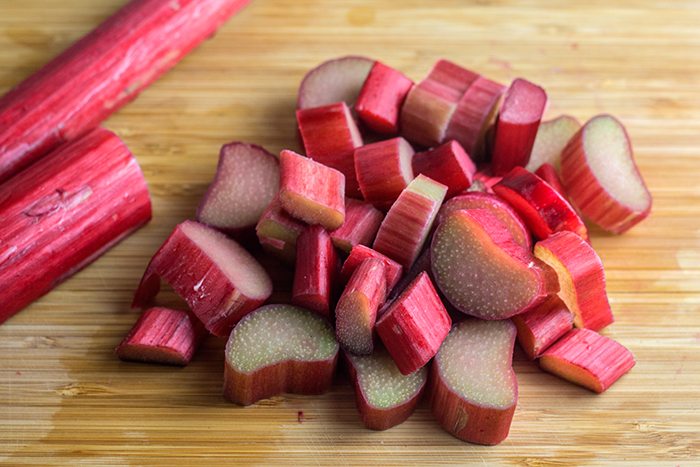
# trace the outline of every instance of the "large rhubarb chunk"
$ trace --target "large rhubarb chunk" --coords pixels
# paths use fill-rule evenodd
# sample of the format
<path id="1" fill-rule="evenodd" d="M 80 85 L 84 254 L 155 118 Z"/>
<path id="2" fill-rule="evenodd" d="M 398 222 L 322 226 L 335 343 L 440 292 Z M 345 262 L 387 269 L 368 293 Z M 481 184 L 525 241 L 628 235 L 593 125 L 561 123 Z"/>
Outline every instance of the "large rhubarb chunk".
<path id="1" fill-rule="evenodd" d="M 65 141 L 83 135 L 132 100 L 144 89 L 176 64 L 200 43 L 211 36 L 230 17 L 247 4 L 250 0 L 180 0 L 175 4 L 170 0 L 151 0 L 147 1 L 133 1 L 0 99 L 0 182 L 4 181 Z"/>
<path id="2" fill-rule="evenodd" d="M 561 173 L 563 182 L 568 194 L 584 215 L 603 228 L 614 233 L 623 233 L 647 217 L 651 210 L 652 198 L 634 161 L 631 144 L 625 129 L 621 123 L 609 114 L 592 117 L 570 141 L 561 153 Z"/>
<path id="3" fill-rule="evenodd" d="M 484 319 L 503 319 L 526 311 L 542 303 L 549 295 L 558 291 L 557 273 L 515 242 L 505 226 L 489 211 L 477 209 L 452 212 L 444 219 L 435 232 L 431 246 L 432 270 L 438 287 L 455 307 L 464 313 Z"/>
<path id="4" fill-rule="evenodd" d="M 545 262 L 555 270 L 559 278 L 560 287 L 559 296 L 569 309 L 575 314 L 574 325 L 580 328 L 585 328 L 597 331 L 614 322 L 613 316 L 606 293 L 606 283 L 602 261 L 593 248 L 579 237 L 570 232 L 559 232 L 546 239 L 536 243 L 534 251 L 535 256 Z"/>
<path id="5" fill-rule="evenodd" d="M 330 325 L 326 320 L 307 310 L 290 305 L 268 305 L 258 309 L 241 320 L 231 333 L 225 349 L 224 396 L 238 405 L 250 405 L 260 400 L 284 393 L 309 394 L 322 394 L 330 389 L 337 364 L 339 348 Z"/>
<path id="6" fill-rule="evenodd" d="M 382 134 L 397 134 L 399 130 L 399 113 L 408 92 L 413 85 L 411 80 L 398 71 L 379 62 L 375 62 L 360 92 L 355 108 L 360 119 L 371 129 Z"/>
<path id="7" fill-rule="evenodd" d="M 375 327 L 377 332 L 402 374 L 407 375 L 415 372 L 424 366 L 437 352 L 450 329 L 452 322 L 433 285 L 426 272 L 422 272 L 398 297 L 384 312 Z"/>
<path id="8" fill-rule="evenodd" d="M 617 342 L 588 329 L 573 329 L 544 352 L 541 356 L 539 362 L 542 369 L 573 383 L 597 393 L 602 393 L 635 365 L 634 357 L 629 350 Z"/>
<path id="9" fill-rule="evenodd" d="M 551 120 L 541 122 L 532 148 L 530 159 L 525 168 L 534 173 L 543 163 L 550 163 L 558 172 L 560 168 L 560 160 L 561 153 L 571 138 L 578 132 L 581 127 L 581 123 L 573 117 L 567 115 L 563 115 Z"/>
<path id="10" fill-rule="evenodd" d="M 191 312 L 161 307 L 154 307 L 143 311 L 138 320 L 119 346 L 114 351 L 121 360 L 128 361 L 185 366 L 190 362 L 194 354 L 208 333 L 203 323 Z"/>
<path id="11" fill-rule="evenodd" d="M 574 315 L 561 300 L 558 296 L 551 296 L 548 300 L 532 310 L 515 316 L 511 318 L 517 328 L 517 340 L 525 353 L 530 359 L 534 360 L 553 343 L 573 328 Z"/>
<path id="12" fill-rule="evenodd" d="M 363 245 L 356 245 L 352 250 L 343 264 L 340 274 L 342 282 L 347 283 L 357 267 L 361 265 L 364 260 L 370 257 L 376 258 L 381 260 L 385 263 L 386 272 L 387 290 L 391 291 L 401 278 L 403 272 L 403 268 L 400 264 L 384 255 L 370 248 Z"/>
<path id="13" fill-rule="evenodd" d="M 370 245 L 373 241 L 384 217 L 383 213 L 370 204 L 362 201 L 351 198 L 345 198 L 345 219 L 343 225 L 339 228 L 330 232 L 331 237 L 335 246 L 346 253 L 350 253 L 353 248 L 358 245 Z"/>
<path id="14" fill-rule="evenodd" d="M 0 186 L 0 216 L 2 227 L 0 231 L 0 324 L 92 262 L 110 248 L 151 220 L 151 203 L 146 182 L 137 161 L 121 140 L 112 132 L 98 127 L 83 137 L 69 142 Z"/>
<path id="15" fill-rule="evenodd" d="M 338 272 L 338 258 L 331 237 L 322 226 L 316 224 L 309 227 L 299 235 L 296 243 L 297 255 L 292 294 L 292 304 L 305 308 L 316 313 L 330 321 L 330 308 L 333 285 Z"/>
<path id="16" fill-rule="evenodd" d="M 427 151 L 416 153 L 412 159 L 413 173 L 422 174 L 448 187 L 446 198 L 450 198 L 466 190 L 470 187 L 476 167 L 469 156 L 457 142 L 453 140 Z"/>
<path id="17" fill-rule="evenodd" d="M 409 375 L 402 374 L 389 354 L 382 346 L 378 346 L 370 356 L 358 356 L 345 352 L 346 361 L 355 388 L 356 404 L 362 423 L 369 429 L 381 431 L 400 424 L 411 416 L 421 398 L 428 375 L 428 368 L 424 367 Z"/>
<path id="18" fill-rule="evenodd" d="M 413 86 L 408 93 L 400 113 L 400 127 L 402 136 L 411 142 L 426 147 L 432 147 L 441 144 L 444 140 L 447 127 L 457 105 L 460 95 L 453 89 L 439 82 L 427 78 L 418 84 Z"/>
<path id="19" fill-rule="evenodd" d="M 486 321 L 471 318 L 456 324 L 447 336 L 435 358 L 429 378 L 430 407 L 433 414 L 443 427 L 458 438 L 472 443 L 488 445 L 498 444 L 507 437 L 517 402 L 518 391 L 516 378 L 512 368 L 512 359 L 516 332 L 516 328 L 510 320 Z"/>
<path id="20" fill-rule="evenodd" d="M 412 147 L 402 136 L 392 139 L 364 145 L 356 149 L 354 154 L 356 175 L 364 200 L 386 213 L 402 192 L 414 178 L 414 173 L 412 167 L 412 159 L 415 153 Z"/>
<path id="21" fill-rule="evenodd" d="M 303 109 L 323 106 L 340 102 L 345 102 L 349 107 L 354 105 L 375 61 L 369 58 L 360 56 L 346 56 L 326 61 L 309 71 L 302 80 L 299 88 L 297 105 L 299 109 Z"/>
<path id="22" fill-rule="evenodd" d="M 159 293 L 160 285 L 159 277 L 166 281 L 188 304 L 192 310 L 212 334 L 227 337 L 234 325 L 246 315 L 260 306 L 272 294 L 272 282 L 268 274 L 255 258 L 232 239 L 212 228 L 192 221 L 185 221 L 177 226 L 149 263 L 134 298 L 132 308 L 143 307 Z"/>

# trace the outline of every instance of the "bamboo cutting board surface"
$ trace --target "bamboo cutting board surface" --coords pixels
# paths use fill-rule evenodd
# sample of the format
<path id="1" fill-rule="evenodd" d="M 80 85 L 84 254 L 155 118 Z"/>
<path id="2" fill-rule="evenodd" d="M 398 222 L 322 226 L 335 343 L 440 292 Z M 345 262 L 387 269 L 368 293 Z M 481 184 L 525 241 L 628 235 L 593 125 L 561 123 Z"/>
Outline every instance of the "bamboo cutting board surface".
<path id="1" fill-rule="evenodd" d="M 692 1 L 647 2 L 614 0 L 528 2 L 504 1 L 410 0 L 255 0 L 179 65 L 104 124 L 125 140 L 142 166 L 153 198 L 153 221 L 57 289 L 0 326 L 0 465 L 104 465 L 108 466 L 271 465 L 423 466 L 444 465 L 547 466 L 576 465 L 700 465 L 700 8 Z M 178 222 L 194 218 L 195 208 L 214 175 L 220 145 L 236 140 L 262 145 L 272 152 L 296 147 L 294 111 L 298 84 L 306 71 L 325 60 L 352 53 L 378 59 L 419 81 L 438 58 L 444 57 L 506 84 L 519 75 L 545 87 L 550 99 L 548 118 L 567 112 L 583 121 L 598 113 L 613 113 L 627 126 L 640 169 L 655 199 L 651 217 L 621 237 L 592 228 L 592 242 L 605 264 L 609 297 L 617 322 L 602 332 L 626 346 L 635 354 L 638 365 L 601 396 L 543 373 L 517 349 L 514 364 L 521 393 L 509 437 L 497 447 L 464 444 L 437 425 L 424 403 L 405 424 L 380 433 L 364 429 L 356 413 L 351 385 L 341 376 L 331 392 L 321 397 L 283 395 L 242 409 L 221 397 L 224 339 L 210 337 L 185 369 L 119 362 L 112 352 L 139 315 L 128 306 L 148 261 Z M 116 11 L 125 0 L 1 0 L 0 5 L 0 92 L 4 93 Z M 173 292 L 158 298 L 164 304 L 178 304 Z"/>

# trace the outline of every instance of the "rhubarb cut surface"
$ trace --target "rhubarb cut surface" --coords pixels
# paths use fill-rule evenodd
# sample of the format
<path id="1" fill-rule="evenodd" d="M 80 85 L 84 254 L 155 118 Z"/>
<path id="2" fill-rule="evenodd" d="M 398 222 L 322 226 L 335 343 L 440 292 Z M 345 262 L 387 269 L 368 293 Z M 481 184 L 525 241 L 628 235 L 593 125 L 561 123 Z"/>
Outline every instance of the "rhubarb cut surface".
<path id="1" fill-rule="evenodd" d="M 454 140 L 427 151 L 416 153 L 412 159 L 413 173 L 422 174 L 448 187 L 445 197 L 448 199 L 466 190 L 470 187 L 476 167 L 469 156 L 459 144 Z"/>
<path id="2" fill-rule="evenodd" d="M 383 213 L 370 204 L 362 201 L 351 198 L 345 198 L 345 219 L 343 225 L 339 228 L 330 232 L 331 237 L 335 246 L 346 253 L 350 253 L 353 248 L 358 245 L 371 245 L 384 217 Z"/>
<path id="3" fill-rule="evenodd" d="M 366 57 L 358 56 L 346 56 L 323 62 L 306 74 L 300 85 L 297 104 L 299 109 L 318 107 L 343 102 L 350 106 L 354 105 L 375 61 Z"/>
<path id="4" fill-rule="evenodd" d="M 363 245 L 356 245 L 352 250 L 347 258 L 344 262 L 340 273 L 342 282 L 347 283 L 357 267 L 366 259 L 370 257 L 376 258 L 383 261 L 386 269 L 387 290 L 390 291 L 400 279 L 403 272 L 403 268 L 399 263 L 372 249 Z"/>
<path id="5" fill-rule="evenodd" d="M 296 242 L 299 235 L 307 228 L 307 224 L 293 217 L 282 208 L 278 192 L 273 198 L 269 205 L 261 216 L 256 227 L 256 234 L 261 245 L 267 253 L 281 261 L 285 264 L 294 267 L 296 260 Z"/>
<path id="6" fill-rule="evenodd" d="M 548 300 L 530 311 L 511 317 L 517 328 L 517 340 L 528 357 L 533 360 L 537 357 L 552 344 L 573 328 L 574 315 L 561 300 L 558 296 L 551 296 Z"/>
<path id="7" fill-rule="evenodd" d="M 357 148 L 354 154 L 356 175 L 364 200 L 386 213 L 402 192 L 414 178 L 414 173 L 412 167 L 412 159 L 414 155 L 414 151 L 410 144 L 402 137 L 398 137 L 387 140 L 369 144 Z"/>
<path id="8" fill-rule="evenodd" d="M 569 141 L 578 131 L 581 127 L 581 123 L 573 117 L 567 115 L 563 115 L 555 119 L 542 122 L 538 129 L 531 153 L 530 159 L 525 168 L 534 173 L 543 163 L 549 163 L 559 172 L 562 151 Z"/>
<path id="9" fill-rule="evenodd" d="M 413 85 L 411 80 L 398 71 L 379 62 L 375 62 L 360 92 L 355 108 L 358 115 L 369 128 L 381 134 L 397 134 L 399 130 L 399 113 L 408 92 Z"/>
<path id="10" fill-rule="evenodd" d="M 330 321 L 330 312 L 331 296 L 338 267 L 338 258 L 331 237 L 321 225 L 312 225 L 299 235 L 296 245 L 297 255 L 292 294 L 292 304 L 307 309 L 316 313 Z"/>
<path id="11" fill-rule="evenodd" d="M 444 141 L 446 129 L 455 110 L 459 96 L 455 96 L 455 91 L 447 86 L 438 82 L 426 79 L 410 89 L 405 100 L 400 113 L 400 123 L 401 135 L 411 142 L 426 147 L 431 147 L 439 145 Z"/>

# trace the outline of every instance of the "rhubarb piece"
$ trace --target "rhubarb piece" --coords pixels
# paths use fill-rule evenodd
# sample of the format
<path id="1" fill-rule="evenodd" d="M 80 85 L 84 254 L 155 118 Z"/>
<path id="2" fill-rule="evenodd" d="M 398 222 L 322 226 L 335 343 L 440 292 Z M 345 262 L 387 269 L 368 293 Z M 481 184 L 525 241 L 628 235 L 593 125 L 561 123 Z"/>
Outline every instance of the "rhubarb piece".
<path id="1" fill-rule="evenodd" d="M 447 127 L 445 134 L 445 140 L 456 140 L 470 156 L 475 163 L 484 162 L 486 158 L 485 137 L 487 131 L 495 120 L 501 98 L 507 87 L 483 77 L 479 76 L 466 91 L 460 99 Z"/>
<path id="2" fill-rule="evenodd" d="M 13 89 L 0 99 L 0 182 L 4 181 L 53 149 L 63 142 L 83 135 L 132 100 L 144 89 L 176 64 L 202 41 L 208 38 L 230 17 L 247 4 L 250 0 L 181 0 L 174 6 L 171 0 L 134 0 L 60 55 Z"/>
<path id="3" fill-rule="evenodd" d="M 564 199 L 568 200 L 568 196 L 565 190 L 557 172 L 554 166 L 550 162 L 546 162 L 540 165 L 540 166 L 534 173 L 558 192 Z"/>
<path id="4" fill-rule="evenodd" d="M 254 228 L 279 189 L 279 160 L 260 146 L 235 142 L 224 145 L 221 149 L 216 173 L 213 181 L 200 202 L 196 215 L 197 221 L 214 227 L 227 233 L 235 233 Z"/>
<path id="5" fill-rule="evenodd" d="M 573 117 L 567 115 L 563 115 L 552 120 L 544 121 L 540 123 L 532 149 L 530 159 L 525 168 L 530 171 L 534 172 L 545 163 L 550 163 L 558 173 L 560 166 L 560 156 L 562 151 L 569 141 L 578 131 L 581 127 L 580 122 Z"/>
<path id="6" fill-rule="evenodd" d="M 521 167 L 515 167 L 498 183 L 492 187 L 494 193 L 509 202 L 520 215 L 536 238 L 545 239 L 554 233 L 561 231 L 571 231 L 585 240 L 589 240 L 588 232 L 584 222 L 578 215 L 566 198 L 561 195 L 550 185 L 534 174 Z"/>
<path id="7" fill-rule="evenodd" d="M 0 217 L 2 224 L 0 231 L 0 324 L 95 260 L 113 246 L 147 223 L 151 218 L 151 203 L 145 179 L 136 159 L 118 137 L 106 129 L 98 127 L 85 135 L 66 144 L 0 186 Z"/>
<path id="8" fill-rule="evenodd" d="M 410 268 L 413 263 L 420 253 L 431 230 L 435 218 L 447 191 L 447 187 L 423 175 L 418 175 L 401 194 L 387 214 L 379 229 L 373 245 L 373 249 L 387 256 L 400 264 L 406 269 Z"/>
<path id="9" fill-rule="evenodd" d="M 422 272 L 383 313 L 381 317 L 376 323 L 376 331 L 402 374 L 407 375 L 416 372 L 430 361 L 437 352 L 450 329 L 452 322 L 433 285 L 426 272 Z"/>
<path id="10" fill-rule="evenodd" d="M 344 352 L 346 362 L 355 390 L 356 405 L 362 422 L 366 428 L 379 431 L 385 430 L 400 424 L 411 416 L 422 396 L 428 374 L 428 368 L 424 367 L 409 375 L 402 375 L 389 353 L 381 346 L 377 346 L 374 352 L 367 356 L 358 356 Z"/>
<path id="11" fill-rule="evenodd" d="M 410 144 L 403 138 L 399 137 L 369 144 L 357 148 L 354 154 L 356 175 L 364 200 L 382 211 L 388 211 L 397 198 L 413 179 L 412 159 L 414 151 Z"/>
<path id="12" fill-rule="evenodd" d="M 524 167 L 529 161 L 531 152 L 538 129 L 547 101 L 546 93 L 542 88 L 522 79 L 518 78 L 512 83 L 501 102 L 497 120 L 494 144 L 492 156 L 492 169 L 496 175 L 505 175 L 515 167 Z"/>
<path id="13" fill-rule="evenodd" d="M 413 81 L 398 71 L 379 62 L 375 62 L 360 92 L 355 108 L 360 119 L 371 129 L 382 134 L 397 134 L 399 130 L 399 113 L 408 92 L 413 85 Z"/>
<path id="14" fill-rule="evenodd" d="M 353 106 L 375 62 L 374 60 L 360 56 L 346 56 L 324 62 L 308 72 L 300 84 L 297 103 L 298 109 L 303 109 L 323 106 L 340 102 L 344 102 L 349 106 Z"/>
<path id="15" fill-rule="evenodd" d="M 413 173 L 421 174 L 447 186 L 448 190 L 445 197 L 448 199 L 469 188 L 476 168 L 469 156 L 457 142 L 453 140 L 427 151 L 416 153 L 412 159 Z"/>
<path id="16" fill-rule="evenodd" d="M 493 193 L 492 187 L 496 184 L 501 181 L 503 177 L 495 175 L 491 169 L 491 165 L 489 163 L 480 165 L 477 170 L 473 177 L 473 182 L 479 181 L 483 184 L 485 188 L 488 193 Z"/>
<path id="17" fill-rule="evenodd" d="M 570 141 L 561 153 L 561 170 L 562 180 L 568 194 L 584 215 L 604 229 L 617 234 L 623 233 L 647 217 L 651 210 L 652 198 L 634 161 L 631 144 L 625 129 L 620 122 L 610 115 L 602 115 L 591 118 Z"/>
<path id="18" fill-rule="evenodd" d="M 383 304 L 386 298 L 386 269 L 382 260 L 375 258 L 367 258 L 353 273 L 346 287 L 338 301 L 335 311 L 336 323 L 336 337 L 343 349 L 355 355 L 368 355 L 372 353 L 373 347 L 373 330 L 376 320 L 377 309 Z"/>
<path id="19" fill-rule="evenodd" d="M 427 147 L 432 147 L 441 144 L 445 138 L 445 132 L 451 117 L 456 108 L 460 96 L 455 94 L 454 90 L 443 84 L 429 79 L 426 79 L 411 88 L 407 95 L 400 113 L 400 127 L 402 136 L 412 143 Z"/>
<path id="20" fill-rule="evenodd" d="M 362 201 L 351 198 L 345 198 L 345 219 L 343 225 L 339 228 L 330 232 L 331 237 L 335 246 L 349 254 L 356 245 L 370 245 L 373 241 L 384 217 L 383 213 L 370 204 Z"/>
<path id="21" fill-rule="evenodd" d="M 560 285 L 559 295 L 570 311 L 575 314 L 574 325 L 580 328 L 585 328 L 597 331 L 612 323 L 614 319 L 606 293 L 606 283 L 602 261 L 591 246 L 576 235 L 569 232 L 558 232 L 550 237 L 537 243 L 534 250 L 535 256 L 545 262 L 555 270 L 558 276 Z"/>
<path id="22" fill-rule="evenodd" d="M 234 325 L 246 315 L 260 306 L 272 294 L 272 283 L 268 274 L 255 258 L 236 242 L 213 228 L 191 221 L 185 221 L 177 226 L 149 263 L 136 292 L 132 308 L 143 307 L 156 296 L 160 288 L 159 277 L 169 284 L 188 304 L 192 310 L 212 334 L 223 337 L 228 336 Z"/>
<path id="23" fill-rule="evenodd" d="M 247 406 L 260 400 L 284 393 L 307 394 L 322 394 L 330 389 L 337 364 L 339 348 L 330 325 L 326 320 L 307 310 L 290 305 L 275 304 L 261 307 L 242 319 L 231 332 L 225 349 L 224 396 L 236 404 Z"/>
<path id="24" fill-rule="evenodd" d="M 143 311 L 139 319 L 115 351 L 116 355 L 123 361 L 130 361 L 170 365 L 185 366 L 190 362 L 194 354 L 208 333 L 202 322 L 190 312 L 160 307 L 154 307 Z"/>
<path id="25" fill-rule="evenodd" d="M 516 330 L 511 320 L 485 321 L 472 318 L 456 324 L 447 336 L 435 358 L 429 375 L 428 390 L 431 411 L 440 424 L 448 431 L 460 439 L 473 443 L 485 445 L 495 445 L 507 438 L 517 402 L 518 389 L 512 362 Z"/>
<path id="26" fill-rule="evenodd" d="M 279 197 L 277 193 L 263 213 L 256 227 L 256 231 L 260 244 L 267 253 L 288 265 L 294 266 L 296 262 L 296 242 L 299 235 L 307 228 L 307 224 L 294 218 L 283 209 Z"/>
<path id="27" fill-rule="evenodd" d="M 444 219 L 435 232 L 431 246 L 432 268 L 436 284 L 450 302 L 458 309 L 464 313 L 484 319 L 503 319 L 529 310 L 544 302 L 548 296 L 558 291 L 557 275 L 552 269 L 515 242 L 505 226 L 489 211 L 478 209 L 453 211 Z"/>
<path id="28" fill-rule="evenodd" d="M 282 208 L 295 218 L 310 224 L 319 224 L 329 230 L 333 230 L 342 226 L 345 218 L 345 182 L 343 173 L 288 150 L 282 150 L 280 158 L 280 174 L 279 197 Z"/>
<path id="29" fill-rule="evenodd" d="M 468 192 L 450 199 L 443 204 L 438 213 L 435 224 L 439 225 L 445 217 L 454 211 L 469 209 L 484 209 L 489 211 L 501 221 L 516 242 L 527 250 L 532 251 L 532 238 L 529 230 L 517 212 L 507 203 L 497 196 L 493 194 L 481 192 Z"/>
<path id="30" fill-rule="evenodd" d="M 292 304 L 307 309 L 316 313 L 330 321 L 330 307 L 332 288 L 338 266 L 338 258 L 331 238 L 327 231 L 321 226 L 316 224 L 309 227 L 298 236 L 296 245 L 297 253 L 292 296 Z"/>
<path id="31" fill-rule="evenodd" d="M 296 112 L 297 121 L 307 156 L 318 162 L 341 172 L 345 177 L 345 194 L 352 198 L 362 198 L 355 173 L 354 154 L 355 149 L 363 144 L 360 133 L 345 102 L 338 102 L 319 107 L 307 108 Z"/>
<path id="32" fill-rule="evenodd" d="M 517 328 L 517 340 L 525 353 L 531 360 L 535 359 L 552 344 L 573 328 L 574 315 L 557 296 L 551 296 L 547 301 L 530 311 L 511 317 Z"/>
<path id="33" fill-rule="evenodd" d="M 629 350 L 617 342 L 588 329 L 573 329 L 543 353 L 538 361 L 543 370 L 597 393 L 602 393 L 635 365 L 634 357 Z"/>
<path id="34" fill-rule="evenodd" d="M 469 89 L 479 76 L 479 74 L 464 68 L 454 63 L 444 59 L 439 59 L 431 69 L 428 74 L 427 79 L 428 79 L 446 86 L 454 91 L 457 100 Z"/>
<path id="35" fill-rule="evenodd" d="M 344 262 L 340 273 L 341 279 L 344 283 L 348 282 L 356 269 L 366 258 L 377 258 L 384 262 L 386 270 L 387 291 L 391 291 L 401 278 L 403 272 L 403 268 L 400 264 L 384 255 L 370 248 L 363 245 L 355 245 L 347 258 Z"/>

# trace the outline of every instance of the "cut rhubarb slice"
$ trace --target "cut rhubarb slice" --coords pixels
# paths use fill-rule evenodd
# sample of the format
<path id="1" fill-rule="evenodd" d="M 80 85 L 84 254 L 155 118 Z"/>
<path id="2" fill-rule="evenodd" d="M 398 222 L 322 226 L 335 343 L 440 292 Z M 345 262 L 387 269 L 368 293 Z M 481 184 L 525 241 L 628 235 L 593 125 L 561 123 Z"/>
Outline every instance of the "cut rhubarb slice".
<path id="1" fill-rule="evenodd" d="M 368 247 L 361 245 L 357 245 L 352 250 L 350 254 L 343 264 L 340 274 L 342 282 L 347 283 L 354 272 L 361 263 L 366 259 L 371 257 L 379 259 L 383 261 L 385 265 L 386 271 L 387 290 L 390 292 L 402 276 L 403 267 L 398 263 Z"/>
<path id="2" fill-rule="evenodd" d="M 121 360 L 150 363 L 184 366 L 190 362 L 194 354 L 208 333 L 202 322 L 190 312 L 161 307 L 154 307 L 143 311 L 138 320 L 122 342 L 116 349 L 115 353 Z"/>
<path id="3" fill-rule="evenodd" d="M 186 221 L 177 226 L 149 263 L 134 298 L 131 308 L 144 307 L 159 291 L 161 278 L 173 287 L 212 334 L 223 337 L 228 336 L 234 325 L 246 315 L 261 305 L 272 294 L 272 282 L 266 271 L 254 257 L 233 240 L 213 228 L 191 221 Z"/>
<path id="4" fill-rule="evenodd" d="M 250 405 L 260 400 L 284 393 L 309 394 L 321 394 L 329 391 L 336 370 L 339 347 L 329 323 L 318 315 L 295 306 L 274 304 L 259 308 L 241 320 L 231 333 L 225 349 L 224 396 L 238 405 Z"/>
<path id="5" fill-rule="evenodd" d="M 647 217 L 651 210 L 652 198 L 633 159 L 632 147 L 625 129 L 619 121 L 608 115 L 600 115 L 589 120 L 584 126 L 570 141 L 562 152 L 561 159 L 561 173 L 563 182 L 568 194 L 584 215 L 603 228 L 611 232 L 621 234 Z"/>
<path id="6" fill-rule="evenodd" d="M 608 300 L 606 292 L 606 284 L 603 265 L 599 257 L 589 244 L 570 232 L 559 232 L 544 240 L 537 243 L 534 250 L 535 256 L 551 266 L 556 271 L 559 278 L 560 287 L 559 296 L 569 309 L 575 314 L 574 325 L 580 328 L 586 328 L 597 331 L 612 323 L 614 319 Z"/>
<path id="7" fill-rule="evenodd" d="M 353 106 L 375 62 L 374 60 L 360 56 L 345 56 L 324 62 L 308 72 L 300 84 L 297 104 L 299 109 L 303 109 L 323 106 L 340 102 L 344 102 L 349 106 Z"/>
<path id="8" fill-rule="evenodd" d="M 581 123 L 573 117 L 567 115 L 563 115 L 555 119 L 542 122 L 538 129 L 531 153 L 530 159 L 525 168 L 534 173 L 543 163 L 550 163 L 559 173 L 560 163 L 560 156 L 562 151 L 569 141 L 578 131 L 581 127 Z"/>
<path id="9" fill-rule="evenodd" d="M 413 85 L 411 80 L 398 71 L 379 62 L 375 62 L 360 92 L 355 108 L 360 119 L 371 129 L 382 134 L 397 134 L 399 130 L 399 113 L 408 92 Z"/>
<path id="10" fill-rule="evenodd" d="M 478 78 L 479 74 L 464 68 L 454 63 L 444 59 L 440 59 L 433 65 L 426 78 L 446 86 L 454 91 L 457 100 L 465 93 Z"/>
<path id="11" fill-rule="evenodd" d="M 279 197 L 278 193 L 272 200 L 267 208 L 262 214 L 256 227 L 256 231 L 260 244 L 267 253 L 289 266 L 293 267 L 296 262 L 296 242 L 299 235 L 307 228 L 307 224 L 294 218 L 283 209 Z"/>
<path id="12" fill-rule="evenodd" d="M 412 160 L 413 173 L 422 174 L 449 187 L 445 197 L 448 199 L 466 190 L 470 187 L 476 167 L 469 156 L 459 144 L 453 140 L 433 149 L 415 154 Z"/>
<path id="13" fill-rule="evenodd" d="M 516 331 L 515 325 L 510 320 L 485 321 L 472 318 L 456 324 L 447 336 L 435 358 L 429 378 L 428 389 L 431 411 L 441 425 L 448 431 L 460 439 L 476 444 L 493 445 L 500 443 L 507 437 L 516 407 L 518 394 L 518 386 L 512 367 L 512 360 Z"/>
<path id="14" fill-rule="evenodd" d="M 402 423 L 414 413 L 416 407 L 422 396 L 428 374 L 428 368 L 425 367 L 409 375 L 402 375 L 389 353 L 382 346 L 378 346 L 370 356 L 358 356 L 345 352 L 346 361 L 355 390 L 357 408 L 364 426 L 370 429 L 379 431 L 388 429 Z"/>
<path id="15" fill-rule="evenodd" d="M 528 357 L 533 360 L 537 357 L 552 344 L 573 328 L 574 315 L 557 296 L 551 296 L 547 301 L 530 311 L 511 317 L 517 328 L 517 338 L 518 342 Z"/>
<path id="16" fill-rule="evenodd" d="M 554 166 L 550 162 L 546 162 L 540 165 L 540 166 L 534 173 L 558 192 L 564 199 L 568 200 L 568 195 L 567 195 L 560 178 Z"/>
<path id="17" fill-rule="evenodd" d="M 414 153 L 412 146 L 403 138 L 399 137 L 365 145 L 356 149 L 354 154 L 356 175 L 364 200 L 383 211 L 387 211 L 402 192 L 414 178 L 414 173 L 412 167 L 412 160 Z"/>
<path id="18" fill-rule="evenodd" d="M 454 90 L 443 84 L 429 79 L 425 79 L 410 89 L 404 102 L 400 115 L 400 123 L 401 135 L 411 142 L 426 147 L 431 147 L 439 145 L 444 141 L 446 128 L 455 109 L 460 96 L 455 94 Z"/>
<path id="19" fill-rule="evenodd" d="M 349 254 L 356 245 L 370 245 L 373 241 L 384 217 L 383 213 L 370 204 L 362 201 L 351 198 L 345 198 L 345 219 L 343 225 L 339 228 L 330 232 L 331 237 L 335 246 Z"/>
<path id="20" fill-rule="evenodd" d="M 292 304 L 305 308 L 316 313 L 330 321 L 330 307 L 332 290 L 338 267 L 338 258 L 331 237 L 321 225 L 312 225 L 299 235 L 296 245 L 297 255 L 293 286 Z"/>
<path id="21" fill-rule="evenodd" d="M 568 381 L 598 393 L 602 393 L 635 365 L 634 357 L 629 350 L 617 342 L 588 329 L 573 329 L 543 353 L 539 361 L 541 368 Z"/>
<path id="22" fill-rule="evenodd" d="M 503 319 L 529 310 L 546 300 L 547 296 L 558 291 L 557 273 L 515 242 L 505 226 L 489 211 L 478 209 L 453 211 L 444 219 L 435 232 L 431 246 L 432 268 L 436 284 L 450 302 L 463 313 L 485 319 Z"/>
<path id="23" fill-rule="evenodd" d="M 137 161 L 121 140 L 113 133 L 99 126 L 81 138 L 69 142 L 0 186 L 0 217 L 2 224 L 0 231 L 0 324 L 95 260 L 110 248 L 151 220 L 151 203 L 146 182 Z"/>

